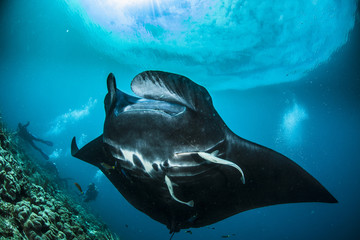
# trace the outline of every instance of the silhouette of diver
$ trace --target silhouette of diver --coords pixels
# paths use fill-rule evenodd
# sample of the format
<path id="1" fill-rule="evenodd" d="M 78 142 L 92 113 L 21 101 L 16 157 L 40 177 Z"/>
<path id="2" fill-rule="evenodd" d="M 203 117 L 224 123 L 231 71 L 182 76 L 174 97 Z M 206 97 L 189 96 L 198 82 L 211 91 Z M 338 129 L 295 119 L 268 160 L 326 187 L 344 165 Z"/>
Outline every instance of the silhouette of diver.
<path id="1" fill-rule="evenodd" d="M 47 160 L 50 158 L 39 148 L 34 144 L 34 141 L 37 141 L 45 144 L 49 146 L 53 146 L 53 144 L 52 142 L 43 140 L 36 137 L 30 133 L 27 129 L 28 125 L 29 127 L 30 122 L 27 122 L 27 124 L 23 125 L 20 123 L 18 123 L 18 131 L 17 133 L 21 138 L 30 143 L 31 146 L 35 149 L 40 152 L 43 157 Z"/>
<path id="2" fill-rule="evenodd" d="M 98 196 L 98 191 L 94 183 L 90 183 L 88 186 L 88 188 L 85 193 L 84 198 L 84 202 L 88 202 L 94 200 L 96 200 L 97 194 Z"/>

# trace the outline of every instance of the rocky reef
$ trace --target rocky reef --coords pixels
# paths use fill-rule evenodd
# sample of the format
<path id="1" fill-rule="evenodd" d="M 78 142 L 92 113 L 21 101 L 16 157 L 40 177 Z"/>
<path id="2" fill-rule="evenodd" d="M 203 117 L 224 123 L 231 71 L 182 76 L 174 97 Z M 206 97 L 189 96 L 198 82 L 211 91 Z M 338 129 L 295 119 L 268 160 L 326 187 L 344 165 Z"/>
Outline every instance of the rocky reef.
<path id="1" fill-rule="evenodd" d="M 84 239 L 120 239 L 108 229 L 105 224 L 85 210 L 83 206 L 79 205 L 74 198 L 60 187 L 49 174 L 26 155 L 16 143 L 16 137 L 11 133 L 6 131 L 4 124 L 0 121 L 0 240 L 7 239 L 28 239 L 32 240 L 71 239 L 83 240 Z"/>

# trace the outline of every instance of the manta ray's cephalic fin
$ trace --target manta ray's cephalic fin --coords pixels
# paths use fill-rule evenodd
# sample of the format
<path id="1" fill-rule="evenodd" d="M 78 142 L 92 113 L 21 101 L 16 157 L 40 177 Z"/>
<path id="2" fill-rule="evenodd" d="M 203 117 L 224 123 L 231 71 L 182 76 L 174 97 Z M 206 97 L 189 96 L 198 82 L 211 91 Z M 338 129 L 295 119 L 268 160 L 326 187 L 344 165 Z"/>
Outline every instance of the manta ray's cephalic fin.
<path id="1" fill-rule="evenodd" d="M 177 74 L 159 71 L 146 71 L 139 74 L 132 80 L 131 87 L 132 91 L 137 95 L 144 98 L 169 102 L 179 104 L 187 107 L 195 111 L 200 111 L 204 114 L 214 114 L 216 112 L 213 106 L 211 97 L 206 89 L 185 77 Z"/>

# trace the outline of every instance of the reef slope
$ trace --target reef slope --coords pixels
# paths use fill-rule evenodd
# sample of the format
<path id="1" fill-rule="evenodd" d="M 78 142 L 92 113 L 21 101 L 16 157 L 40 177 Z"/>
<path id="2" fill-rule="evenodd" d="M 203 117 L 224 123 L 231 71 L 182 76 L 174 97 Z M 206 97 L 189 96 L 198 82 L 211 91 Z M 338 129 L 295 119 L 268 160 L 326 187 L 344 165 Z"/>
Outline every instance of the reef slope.
<path id="1" fill-rule="evenodd" d="M 0 240 L 7 239 L 69 239 L 75 239 L 79 240 L 88 239 L 119 239 L 116 235 L 112 234 L 105 224 L 89 213 L 68 194 L 64 191 L 47 175 L 45 171 L 35 163 L 14 143 L 16 139 L 11 132 L 7 132 L 2 122 L 0 120 Z"/>

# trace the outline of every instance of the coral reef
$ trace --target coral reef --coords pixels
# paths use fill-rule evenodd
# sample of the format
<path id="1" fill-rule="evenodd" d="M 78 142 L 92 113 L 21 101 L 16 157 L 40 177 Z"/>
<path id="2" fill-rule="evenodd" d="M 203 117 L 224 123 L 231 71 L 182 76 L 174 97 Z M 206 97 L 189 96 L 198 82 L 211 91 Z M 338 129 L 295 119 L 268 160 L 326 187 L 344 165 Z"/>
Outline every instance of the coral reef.
<path id="1" fill-rule="evenodd" d="M 0 122 L 0 240 L 7 239 L 27 239 L 32 240 L 73 239 L 79 240 L 88 239 L 118 239 L 101 221 L 90 214 L 69 195 L 65 192 L 61 190 L 57 184 L 45 174 L 43 169 L 38 166 L 27 156 L 21 150 L 15 143 L 15 138 L 13 134 L 7 132 L 2 122 Z"/>

